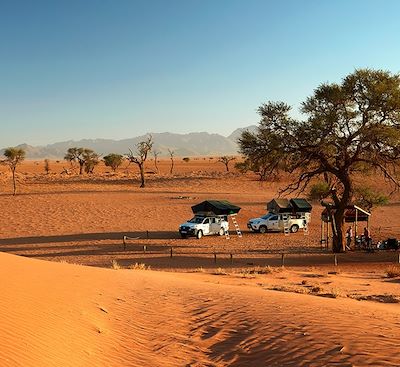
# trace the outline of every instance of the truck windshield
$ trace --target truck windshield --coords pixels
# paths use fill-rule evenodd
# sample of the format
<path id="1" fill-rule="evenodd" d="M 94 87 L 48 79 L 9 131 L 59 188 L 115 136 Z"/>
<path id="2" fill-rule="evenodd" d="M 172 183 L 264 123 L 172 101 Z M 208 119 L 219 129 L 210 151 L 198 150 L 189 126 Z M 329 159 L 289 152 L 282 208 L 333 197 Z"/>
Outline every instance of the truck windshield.
<path id="1" fill-rule="evenodd" d="M 261 217 L 261 218 L 265 220 L 272 216 L 272 215 L 273 214 L 269 213 L 265 215 Z"/>
<path id="2" fill-rule="evenodd" d="M 195 223 L 199 224 L 203 222 L 204 218 L 205 217 L 198 217 L 196 216 L 194 217 L 190 220 L 188 221 L 191 223 Z"/>

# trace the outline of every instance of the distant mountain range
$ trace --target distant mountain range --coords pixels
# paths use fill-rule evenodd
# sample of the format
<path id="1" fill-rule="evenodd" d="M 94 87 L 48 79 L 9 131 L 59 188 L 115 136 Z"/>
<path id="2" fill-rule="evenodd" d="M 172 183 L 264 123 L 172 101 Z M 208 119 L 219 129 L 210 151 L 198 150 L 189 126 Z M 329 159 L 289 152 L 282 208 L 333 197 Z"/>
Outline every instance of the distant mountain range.
<path id="1" fill-rule="evenodd" d="M 255 131 L 256 125 L 252 125 L 245 128 L 239 128 L 232 132 L 229 136 L 225 137 L 219 134 L 212 134 L 205 132 L 187 133 L 189 134 L 161 133 L 152 133 L 154 144 L 154 150 L 161 151 L 160 156 L 168 156 L 168 149 L 174 150 L 176 156 L 196 156 L 219 155 L 233 155 L 238 153 L 237 140 L 243 130 Z M 89 148 L 104 156 L 111 153 L 127 154 L 129 149 L 134 150 L 137 143 L 146 139 L 147 135 L 121 140 L 103 139 L 85 139 L 77 141 L 73 140 L 51 144 L 44 146 L 31 146 L 27 144 L 22 144 L 18 146 L 26 151 L 26 157 L 29 159 L 42 159 L 46 158 L 53 159 L 62 159 L 69 147 L 80 147 Z M 0 153 L 3 154 L 4 150 L 3 148 Z"/>

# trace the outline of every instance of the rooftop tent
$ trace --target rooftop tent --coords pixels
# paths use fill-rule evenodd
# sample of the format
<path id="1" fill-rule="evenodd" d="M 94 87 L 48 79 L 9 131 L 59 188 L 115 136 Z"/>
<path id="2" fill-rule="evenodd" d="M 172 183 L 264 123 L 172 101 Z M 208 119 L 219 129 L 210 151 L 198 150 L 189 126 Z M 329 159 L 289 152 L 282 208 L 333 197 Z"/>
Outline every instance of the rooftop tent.
<path id="1" fill-rule="evenodd" d="M 224 200 L 208 200 L 200 203 L 191 207 L 194 214 L 213 215 L 228 215 L 237 214 L 241 208 L 237 206 L 232 204 L 228 201 Z"/>
<path id="2" fill-rule="evenodd" d="M 287 213 L 292 212 L 292 207 L 288 199 L 274 199 L 267 203 L 267 210 L 272 213 Z"/>
<path id="3" fill-rule="evenodd" d="M 311 212 L 312 208 L 312 206 L 306 199 L 302 198 L 294 198 L 290 200 L 290 204 L 291 204 L 295 212 Z"/>

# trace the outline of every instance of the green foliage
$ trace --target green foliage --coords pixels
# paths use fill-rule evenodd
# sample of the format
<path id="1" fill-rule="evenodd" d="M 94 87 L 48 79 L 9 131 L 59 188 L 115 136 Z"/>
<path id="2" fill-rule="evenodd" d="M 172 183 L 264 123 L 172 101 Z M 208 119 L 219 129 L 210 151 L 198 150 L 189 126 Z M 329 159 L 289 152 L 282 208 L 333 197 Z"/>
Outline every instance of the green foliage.
<path id="1" fill-rule="evenodd" d="M 79 174 L 82 174 L 84 168 L 86 173 L 93 173 L 94 168 L 99 162 L 100 156 L 92 150 L 87 148 L 77 147 L 73 147 L 68 149 L 64 159 L 71 162 L 78 162 L 79 166 Z"/>
<path id="2" fill-rule="evenodd" d="M 16 184 L 15 175 L 16 167 L 25 159 L 26 153 L 24 149 L 14 147 L 10 147 L 10 148 L 5 149 L 4 153 L 5 159 L 1 162 L 4 164 L 8 165 L 12 173 L 13 183 L 13 195 L 16 195 Z"/>
<path id="3" fill-rule="evenodd" d="M 388 203 L 388 197 L 382 193 L 375 191 L 368 187 L 359 187 L 355 189 L 355 203 L 359 206 L 369 211 L 371 211 L 373 207 L 385 205 Z"/>
<path id="4" fill-rule="evenodd" d="M 100 156 L 96 153 L 93 151 L 89 149 L 85 149 L 84 154 L 83 152 L 84 164 L 85 172 L 88 173 L 93 173 L 95 166 L 97 166 L 99 164 L 100 160 Z"/>
<path id="5" fill-rule="evenodd" d="M 309 199 L 314 200 L 321 200 L 329 196 L 330 190 L 329 184 L 323 181 L 319 181 L 311 186 L 309 195 Z"/>
<path id="6" fill-rule="evenodd" d="M 253 172 L 259 176 L 259 181 L 264 181 L 270 176 L 276 175 L 276 172 L 274 172 L 274 169 L 271 169 L 270 163 L 268 158 L 262 157 L 254 161 L 248 158 L 241 162 L 236 162 L 234 166 L 240 173 L 244 174 L 248 172 Z"/>
<path id="7" fill-rule="evenodd" d="M 122 155 L 114 153 L 111 153 L 103 157 L 103 160 L 106 166 L 111 168 L 114 172 L 120 167 L 123 162 L 124 158 Z"/>
<path id="8" fill-rule="evenodd" d="M 245 159 L 244 161 L 240 161 L 235 163 L 234 166 L 235 169 L 239 171 L 239 172 L 243 174 L 247 173 L 250 169 L 250 163 L 249 159 Z"/>
<path id="9" fill-rule="evenodd" d="M 23 149 L 14 147 L 12 147 L 5 149 L 4 154 L 6 158 L 3 162 L 8 165 L 12 169 L 13 169 L 25 159 L 26 153 Z"/>

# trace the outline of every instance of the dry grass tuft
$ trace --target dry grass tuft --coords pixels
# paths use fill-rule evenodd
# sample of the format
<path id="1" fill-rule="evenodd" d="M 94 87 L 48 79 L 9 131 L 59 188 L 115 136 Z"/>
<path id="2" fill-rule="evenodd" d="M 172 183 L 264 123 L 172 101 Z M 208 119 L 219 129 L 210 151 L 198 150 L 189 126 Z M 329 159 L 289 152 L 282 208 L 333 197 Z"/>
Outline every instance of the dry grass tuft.
<path id="1" fill-rule="evenodd" d="M 250 275 L 261 274 L 269 274 L 281 272 L 285 269 L 281 267 L 272 267 L 268 265 L 263 267 L 258 266 L 249 268 L 243 268 L 239 270 L 240 274 L 246 277 Z"/>
<path id="2" fill-rule="evenodd" d="M 392 265 L 387 269 L 385 273 L 388 278 L 393 278 L 400 277 L 400 265 Z"/>
<path id="3" fill-rule="evenodd" d="M 116 260 L 112 260 L 111 267 L 112 269 L 117 270 L 121 269 L 121 267 Z"/>
<path id="4" fill-rule="evenodd" d="M 198 273 L 204 273 L 205 271 L 206 270 L 202 267 L 199 267 L 195 269 L 194 268 L 193 272 Z"/>
<path id="5" fill-rule="evenodd" d="M 277 285 L 270 288 L 272 290 L 284 292 L 289 292 L 303 294 L 309 294 L 309 290 L 307 288 L 301 287 L 291 286 Z"/>
<path id="6" fill-rule="evenodd" d="M 132 264 L 128 266 L 129 269 L 136 270 L 150 270 L 150 266 L 146 266 L 146 264 L 142 263 L 134 263 L 136 264 Z"/>
<path id="7" fill-rule="evenodd" d="M 220 267 L 216 269 L 215 270 L 212 274 L 215 275 L 227 275 L 227 272 L 222 268 Z"/>

